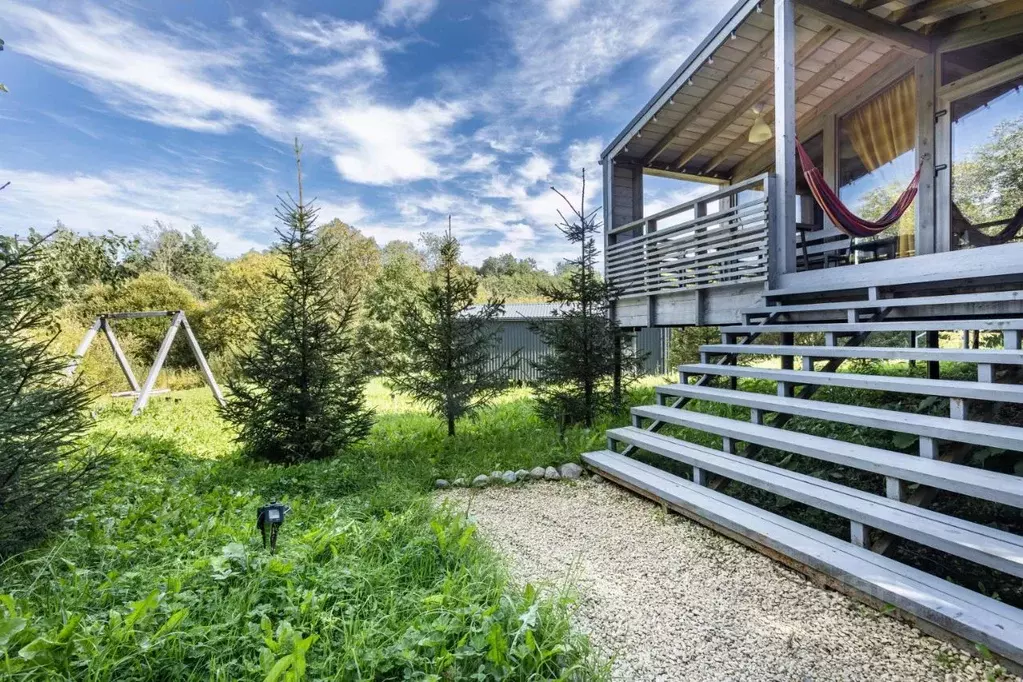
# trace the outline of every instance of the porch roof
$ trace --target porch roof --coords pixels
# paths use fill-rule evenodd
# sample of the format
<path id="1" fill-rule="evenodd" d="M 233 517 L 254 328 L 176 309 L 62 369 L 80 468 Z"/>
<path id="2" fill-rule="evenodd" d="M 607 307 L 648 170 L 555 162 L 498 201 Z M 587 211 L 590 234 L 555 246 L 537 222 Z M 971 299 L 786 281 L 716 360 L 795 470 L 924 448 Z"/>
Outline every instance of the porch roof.
<path id="1" fill-rule="evenodd" d="M 773 140 L 760 145 L 748 142 L 748 133 L 754 120 L 753 106 L 761 102 L 766 123 L 773 124 L 773 1 L 739 0 L 675 73 L 602 154 L 602 159 L 642 166 L 647 173 L 713 181 L 740 179 L 759 172 L 772 162 Z M 826 111 L 848 97 L 879 72 L 910 67 L 914 57 L 968 43 L 980 36 L 992 38 L 1023 31 L 1023 0 L 796 0 L 796 126 L 800 134 Z"/>

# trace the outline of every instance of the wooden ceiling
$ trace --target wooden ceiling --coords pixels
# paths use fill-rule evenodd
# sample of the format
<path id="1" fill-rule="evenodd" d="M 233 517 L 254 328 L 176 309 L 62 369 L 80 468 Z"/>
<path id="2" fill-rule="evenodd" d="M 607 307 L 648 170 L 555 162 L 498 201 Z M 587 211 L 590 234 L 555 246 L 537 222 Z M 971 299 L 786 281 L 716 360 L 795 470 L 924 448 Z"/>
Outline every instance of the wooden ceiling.
<path id="1" fill-rule="evenodd" d="M 618 152 L 615 163 L 636 163 L 653 173 L 721 179 L 749 171 L 749 159 L 758 159 L 773 147 L 773 140 L 763 145 L 749 144 L 747 135 L 754 119 L 753 106 L 761 102 L 766 123 L 773 124 L 773 3 L 766 1 L 743 21 L 708 59 L 679 84 L 673 95 Z M 802 126 L 881 71 L 911 65 L 914 58 L 936 48 L 951 37 L 1001 26 L 1009 19 L 1023 19 L 1023 0 L 797 0 L 796 100 L 798 124 Z"/>

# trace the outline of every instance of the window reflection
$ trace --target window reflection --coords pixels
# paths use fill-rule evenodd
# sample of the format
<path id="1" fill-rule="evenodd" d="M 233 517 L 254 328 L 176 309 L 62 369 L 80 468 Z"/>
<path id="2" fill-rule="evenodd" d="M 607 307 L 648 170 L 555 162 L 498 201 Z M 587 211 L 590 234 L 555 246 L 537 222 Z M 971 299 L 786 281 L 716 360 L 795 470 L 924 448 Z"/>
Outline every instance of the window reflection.
<path id="1" fill-rule="evenodd" d="M 952 104 L 951 117 L 952 162 L 950 220 L 953 248 L 970 248 L 1023 240 L 1023 92 L 1023 77 L 956 101 Z"/>
<path id="2" fill-rule="evenodd" d="M 839 153 L 839 197 L 857 215 L 868 220 L 876 220 L 883 216 L 897 200 L 911 180 L 915 172 L 916 116 L 916 88 L 914 79 L 908 75 L 839 120 L 838 131 Z M 915 225 L 916 207 L 915 202 L 897 222 L 875 237 L 854 240 L 853 255 L 855 262 L 910 256 L 915 253 Z"/>

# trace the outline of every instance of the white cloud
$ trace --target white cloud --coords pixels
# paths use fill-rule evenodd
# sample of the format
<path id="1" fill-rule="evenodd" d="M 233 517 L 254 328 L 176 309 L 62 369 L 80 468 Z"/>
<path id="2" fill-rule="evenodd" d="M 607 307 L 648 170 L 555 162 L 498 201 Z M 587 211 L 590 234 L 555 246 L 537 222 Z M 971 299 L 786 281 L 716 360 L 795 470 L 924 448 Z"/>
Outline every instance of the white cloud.
<path id="1" fill-rule="evenodd" d="M 277 115 L 271 102 L 252 93 L 233 78 L 230 73 L 242 67 L 241 57 L 228 46 L 215 50 L 174 45 L 167 36 L 155 33 L 106 11 L 90 6 L 75 20 L 37 9 L 0 0 L 6 20 L 19 35 L 18 50 L 52 67 L 74 74 L 81 83 L 115 108 L 129 115 L 163 125 L 210 132 L 223 132 L 243 123 L 265 129 L 273 127 Z"/>
<path id="2" fill-rule="evenodd" d="M 437 6 L 439 0 L 384 0 L 379 15 L 381 22 L 392 25 L 400 23 L 418 24 L 423 22 L 433 13 Z"/>
<path id="3" fill-rule="evenodd" d="M 577 173 L 586 168 L 589 177 L 599 178 L 599 158 L 604 146 L 603 141 L 597 137 L 586 140 L 578 140 L 571 143 L 566 151 L 568 168 L 573 173 Z"/>
<path id="4" fill-rule="evenodd" d="M 537 154 L 533 154 L 523 165 L 518 168 L 518 174 L 525 180 L 527 184 L 531 185 L 548 179 L 553 169 L 553 165 L 551 161 L 544 156 Z"/>
<path id="5" fill-rule="evenodd" d="M 547 10 L 551 16 L 557 21 L 562 21 L 579 8 L 581 4 L 581 0 L 548 0 L 547 5 Z"/>
<path id="6" fill-rule="evenodd" d="M 184 230 L 197 222 L 218 246 L 218 251 L 224 256 L 234 256 L 254 248 L 261 248 L 272 239 L 271 206 L 250 193 L 234 191 L 217 185 L 202 177 L 176 177 L 141 169 L 96 175 L 51 173 L 13 169 L 2 169 L 0 176 L 12 178 L 13 182 L 4 192 L 4 211 L 0 220 L 0 233 L 25 235 L 30 227 L 46 233 L 58 220 L 78 232 L 101 233 L 111 230 L 120 234 L 135 234 L 156 219 Z"/>
<path id="7" fill-rule="evenodd" d="M 465 172 L 474 173 L 488 171 L 492 171 L 497 165 L 498 159 L 495 155 L 477 152 L 473 152 L 468 161 L 461 165 L 461 169 Z"/>
<path id="8" fill-rule="evenodd" d="M 436 158 L 450 149 L 448 138 L 450 129 L 465 113 L 460 105 L 421 100 L 405 108 L 390 107 L 372 102 L 333 102 L 322 99 L 316 113 L 298 122 L 299 134 L 305 138 L 315 138 L 329 150 L 339 173 L 346 179 L 355 183 L 382 185 L 439 177 L 442 169 Z"/>
<path id="9" fill-rule="evenodd" d="M 337 19 L 330 17 L 304 17 L 284 11 L 263 12 L 263 17 L 272 30 L 282 39 L 293 54 L 301 54 L 314 50 L 324 50 L 344 53 L 368 44 L 378 44 L 382 42 L 376 32 L 363 23 Z"/>

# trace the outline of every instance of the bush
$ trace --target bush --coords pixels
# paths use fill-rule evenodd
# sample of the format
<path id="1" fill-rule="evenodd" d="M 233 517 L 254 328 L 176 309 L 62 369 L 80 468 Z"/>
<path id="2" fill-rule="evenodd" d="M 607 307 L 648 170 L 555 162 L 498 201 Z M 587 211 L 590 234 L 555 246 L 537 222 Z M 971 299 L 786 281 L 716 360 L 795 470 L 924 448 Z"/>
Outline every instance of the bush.
<path id="1" fill-rule="evenodd" d="M 92 451 L 84 451 L 76 444 L 88 425 L 87 407 L 91 397 L 80 379 L 67 381 L 63 373 L 69 359 L 53 354 L 52 347 L 58 332 L 42 309 L 44 288 L 33 273 L 37 247 L 25 247 L 12 240 L 0 241 L 0 557 L 17 552 L 38 541 L 76 507 L 99 479 L 106 459 Z"/>

